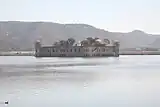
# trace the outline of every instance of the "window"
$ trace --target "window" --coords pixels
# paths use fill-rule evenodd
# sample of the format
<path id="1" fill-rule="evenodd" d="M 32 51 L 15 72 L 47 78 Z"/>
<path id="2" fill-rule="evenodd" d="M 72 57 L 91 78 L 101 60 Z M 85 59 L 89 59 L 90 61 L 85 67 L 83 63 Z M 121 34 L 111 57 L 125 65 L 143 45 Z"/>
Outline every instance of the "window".
<path id="1" fill-rule="evenodd" d="M 110 48 L 106 48 L 105 51 L 108 51 L 109 49 Z"/>
<path id="2" fill-rule="evenodd" d="M 89 49 L 87 47 L 87 52 L 89 52 Z"/>
<path id="3" fill-rule="evenodd" d="M 84 54 L 84 56 L 91 56 L 88 54 Z"/>
<path id="4" fill-rule="evenodd" d="M 72 52 L 72 49 L 70 49 L 70 52 Z"/>
<path id="5" fill-rule="evenodd" d="M 55 52 L 54 48 L 53 51 L 54 52 Z"/>
<path id="6" fill-rule="evenodd" d="M 76 53 L 76 48 L 75 51 Z"/>
<path id="7" fill-rule="evenodd" d="M 100 49 L 97 49 L 97 52 L 100 52 Z"/>
<path id="8" fill-rule="evenodd" d="M 87 52 L 89 52 L 89 49 L 87 48 L 84 50 Z"/>
<path id="9" fill-rule="evenodd" d="M 88 56 L 88 54 L 84 54 L 84 56 Z"/>
<path id="10" fill-rule="evenodd" d="M 80 53 L 80 49 L 79 47 L 79 51 Z"/>
<path id="11" fill-rule="evenodd" d="M 61 49 L 60 52 L 65 52 L 65 49 Z"/>
<path id="12" fill-rule="evenodd" d="M 58 56 L 64 57 L 67 55 L 65 54 L 61 54 Z"/>
<path id="13" fill-rule="evenodd" d="M 103 47 L 102 52 L 105 52 L 105 48 L 104 49 Z"/>

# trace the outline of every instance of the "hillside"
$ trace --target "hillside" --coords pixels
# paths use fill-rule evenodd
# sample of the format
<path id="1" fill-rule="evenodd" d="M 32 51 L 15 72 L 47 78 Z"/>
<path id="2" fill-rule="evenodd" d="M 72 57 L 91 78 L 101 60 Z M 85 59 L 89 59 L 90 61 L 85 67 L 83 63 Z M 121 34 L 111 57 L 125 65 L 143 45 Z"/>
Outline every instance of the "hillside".
<path id="1" fill-rule="evenodd" d="M 70 37 L 72 37 L 76 39 L 77 40 L 81 40 L 87 37 L 95 37 L 104 38 L 115 39 L 120 41 L 120 48 L 122 49 L 127 48 L 146 47 L 153 47 L 160 48 L 160 42 L 157 42 L 157 39 L 160 40 L 160 36 L 158 35 L 147 34 L 144 32 L 137 30 L 131 32 L 125 33 L 121 33 L 105 31 L 106 30 L 96 28 L 92 26 L 84 24 L 62 24 L 46 22 L 18 22 L 11 21 L 7 22 L 0 22 L 0 51 L 17 50 L 33 50 L 34 48 L 34 43 L 37 39 L 41 39 L 43 41 L 42 43 L 46 45 L 50 45 L 54 42 L 61 39 L 66 39 Z"/>

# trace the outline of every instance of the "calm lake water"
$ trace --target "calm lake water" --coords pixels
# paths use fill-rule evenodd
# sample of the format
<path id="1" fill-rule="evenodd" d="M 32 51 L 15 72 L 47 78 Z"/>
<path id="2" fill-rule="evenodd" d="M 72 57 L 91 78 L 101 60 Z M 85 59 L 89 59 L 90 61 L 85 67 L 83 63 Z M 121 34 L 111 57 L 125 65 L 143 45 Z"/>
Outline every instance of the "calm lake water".
<path id="1" fill-rule="evenodd" d="M 29 56 L 0 56 L 0 102 L 9 101 L 8 107 L 160 107 L 160 56 L 121 56 L 118 58 L 37 58 Z M 0 103 L 0 107 L 4 107 L 4 105 Z"/>

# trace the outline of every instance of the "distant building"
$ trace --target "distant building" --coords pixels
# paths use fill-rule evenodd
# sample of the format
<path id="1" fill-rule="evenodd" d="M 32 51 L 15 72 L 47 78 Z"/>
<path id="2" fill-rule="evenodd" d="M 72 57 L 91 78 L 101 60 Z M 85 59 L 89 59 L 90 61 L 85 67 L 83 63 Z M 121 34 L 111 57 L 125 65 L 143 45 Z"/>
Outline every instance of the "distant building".
<path id="1" fill-rule="evenodd" d="M 111 56 L 118 57 L 119 55 L 119 43 L 120 42 L 116 41 L 109 42 L 112 41 L 107 39 L 101 40 L 98 38 L 93 38 L 89 37 L 84 40 L 80 41 L 77 43 L 74 42 L 76 41 L 72 38 L 67 39 L 69 40 L 62 40 L 58 42 L 56 42 L 51 46 L 42 46 L 39 40 L 35 44 L 35 56 L 38 57 L 103 57 L 103 56 L 107 57 Z"/>

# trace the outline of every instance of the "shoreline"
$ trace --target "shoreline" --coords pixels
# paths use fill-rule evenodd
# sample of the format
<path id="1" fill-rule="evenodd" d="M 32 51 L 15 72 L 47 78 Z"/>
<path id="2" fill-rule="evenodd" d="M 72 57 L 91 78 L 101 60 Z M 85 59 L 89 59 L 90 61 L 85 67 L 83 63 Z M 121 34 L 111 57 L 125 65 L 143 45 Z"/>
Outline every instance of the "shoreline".
<path id="1" fill-rule="evenodd" d="M 160 51 L 120 51 L 119 55 L 160 55 Z M 18 52 L 0 52 L 0 56 L 35 56 L 35 55 L 34 51 L 29 52 L 25 51 L 27 52 L 20 51 Z"/>

